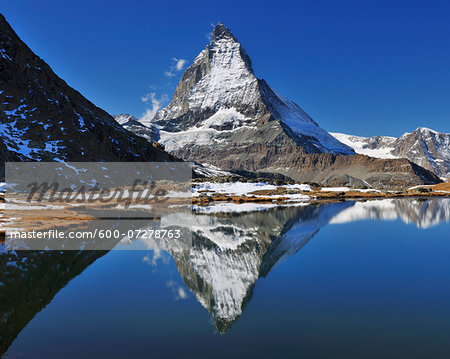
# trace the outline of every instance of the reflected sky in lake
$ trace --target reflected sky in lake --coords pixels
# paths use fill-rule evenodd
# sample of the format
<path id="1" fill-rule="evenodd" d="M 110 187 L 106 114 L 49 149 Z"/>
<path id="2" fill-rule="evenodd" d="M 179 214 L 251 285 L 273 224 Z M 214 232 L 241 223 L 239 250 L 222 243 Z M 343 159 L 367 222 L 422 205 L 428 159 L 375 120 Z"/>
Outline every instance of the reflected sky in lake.
<path id="1" fill-rule="evenodd" d="M 13 262 L 6 254 L 0 256 L 3 272 L 0 277 L 1 347 L 7 357 L 41 358 L 56 357 L 212 357 L 397 358 L 448 358 L 450 353 L 450 288 L 448 281 L 450 274 L 450 199 L 396 200 L 326 203 L 307 206 L 272 208 L 260 211 L 239 213 L 210 209 L 210 215 L 184 211 L 170 214 L 160 220 L 191 228 L 192 236 L 179 240 L 145 240 L 135 244 L 148 250 L 99 252 L 20 252 Z"/>

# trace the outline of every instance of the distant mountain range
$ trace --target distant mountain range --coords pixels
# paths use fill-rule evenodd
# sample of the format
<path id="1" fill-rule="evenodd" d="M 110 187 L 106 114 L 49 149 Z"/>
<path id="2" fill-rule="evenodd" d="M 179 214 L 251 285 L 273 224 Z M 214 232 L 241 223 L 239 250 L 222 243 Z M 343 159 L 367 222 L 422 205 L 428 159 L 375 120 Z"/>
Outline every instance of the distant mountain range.
<path id="1" fill-rule="evenodd" d="M 338 133 L 330 133 L 341 142 L 353 148 L 356 153 L 363 154 L 373 157 L 380 158 L 405 158 L 415 163 L 432 172 L 442 179 L 450 179 L 450 134 L 446 133 L 442 133 L 426 128 L 418 128 L 411 133 L 406 133 L 399 138 L 384 136 L 364 137 L 349 135 Z"/>

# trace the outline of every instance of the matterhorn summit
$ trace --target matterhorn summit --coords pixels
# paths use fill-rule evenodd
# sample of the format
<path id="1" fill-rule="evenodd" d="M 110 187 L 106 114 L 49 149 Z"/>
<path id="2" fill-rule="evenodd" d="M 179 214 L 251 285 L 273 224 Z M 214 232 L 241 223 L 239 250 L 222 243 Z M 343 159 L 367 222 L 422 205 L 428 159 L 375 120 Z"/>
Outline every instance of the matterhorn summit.
<path id="1" fill-rule="evenodd" d="M 395 158 L 381 159 L 356 154 L 353 144 L 345 144 L 320 127 L 312 118 L 295 103 L 277 93 L 263 80 L 255 76 L 249 55 L 238 40 L 224 24 L 220 23 L 214 29 L 211 41 L 184 72 L 178 84 L 171 102 L 164 108 L 157 112 L 150 122 L 144 122 L 145 128 L 127 123 L 122 126 L 137 134 L 149 139 L 148 132 L 152 135 L 151 139 L 164 146 L 165 150 L 178 158 L 245 176 L 273 177 L 303 182 L 312 182 L 332 186 L 348 186 L 366 188 L 411 186 L 439 181 L 435 175 L 406 159 Z M 116 120 L 125 122 L 126 116 Z"/>
<path id="2" fill-rule="evenodd" d="M 198 55 L 192 64 L 183 74 L 170 104 L 155 115 L 153 122 L 159 130 L 159 142 L 165 146 L 166 150 L 184 159 L 209 163 L 225 169 L 243 169 L 254 171 L 263 168 L 270 170 L 277 160 L 278 155 L 289 153 L 295 156 L 313 153 L 354 154 L 353 150 L 332 137 L 298 106 L 289 100 L 275 93 L 265 81 L 257 78 L 254 74 L 251 61 L 244 48 L 226 26 L 220 23 L 214 29 L 211 43 Z"/>

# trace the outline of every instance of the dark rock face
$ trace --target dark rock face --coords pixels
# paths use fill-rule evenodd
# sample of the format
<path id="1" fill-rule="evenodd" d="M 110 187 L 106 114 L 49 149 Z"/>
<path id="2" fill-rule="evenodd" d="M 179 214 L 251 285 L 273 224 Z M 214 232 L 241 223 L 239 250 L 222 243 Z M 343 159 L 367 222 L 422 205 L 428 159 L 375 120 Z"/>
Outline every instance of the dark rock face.
<path id="1" fill-rule="evenodd" d="M 183 158 L 195 160 L 202 163 L 211 163 L 218 167 L 238 172 L 245 171 L 260 173 L 279 173 L 296 181 L 321 183 L 328 186 L 349 186 L 359 188 L 375 187 L 380 188 L 401 188 L 423 184 L 432 184 L 440 182 L 439 178 L 432 173 L 406 159 L 378 159 L 362 155 L 344 156 L 338 156 L 330 154 L 305 154 L 299 146 L 282 146 L 278 147 L 272 146 L 257 145 L 246 148 L 259 154 L 251 158 L 242 158 L 240 154 L 241 148 L 231 147 L 227 151 L 216 152 L 214 158 L 202 151 L 198 151 L 194 148 L 186 150 L 186 152 L 176 152 L 176 155 Z"/>
<path id="2" fill-rule="evenodd" d="M 1 148 L 0 161 L 24 161 L 28 160 L 45 161 L 63 160 L 68 161 L 163 161 L 172 160 L 171 156 L 156 148 L 143 139 L 134 135 L 117 124 L 112 117 L 89 101 L 59 78 L 44 61 L 34 54 L 19 38 L 1 14 L 0 17 L 0 144 Z"/>

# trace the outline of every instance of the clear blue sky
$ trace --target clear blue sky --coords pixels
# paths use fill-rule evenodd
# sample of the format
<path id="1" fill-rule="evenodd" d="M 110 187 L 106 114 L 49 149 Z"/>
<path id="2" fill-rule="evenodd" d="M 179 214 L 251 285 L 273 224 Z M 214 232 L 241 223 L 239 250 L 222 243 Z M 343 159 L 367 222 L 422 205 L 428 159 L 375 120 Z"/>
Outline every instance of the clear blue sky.
<path id="1" fill-rule="evenodd" d="M 182 72 L 173 71 L 174 58 L 186 59 L 189 65 L 208 42 L 207 36 L 211 31 L 211 25 L 221 21 L 238 37 L 252 59 L 257 77 L 266 79 L 273 88 L 296 102 L 327 130 L 362 135 L 389 135 L 398 136 L 419 126 L 450 133 L 450 3 L 446 1 L 301 1 L 284 2 L 264 1 L 147 1 L 143 0 L 103 1 L 0 0 L 0 10 L 23 40 L 53 68 L 55 72 L 94 103 L 112 114 L 126 111 L 140 117 L 148 106 L 140 98 L 153 91 L 158 99 L 165 96 L 171 97 Z M 163 74 L 171 70 L 177 74 L 170 79 Z"/>

